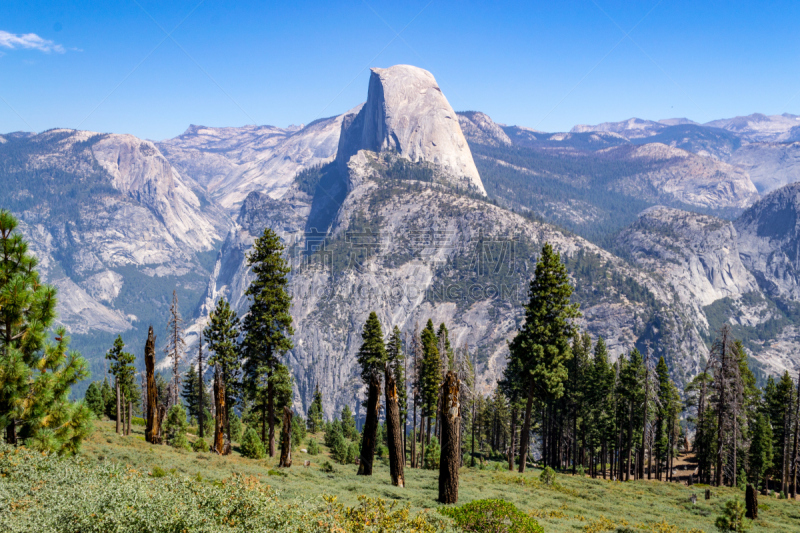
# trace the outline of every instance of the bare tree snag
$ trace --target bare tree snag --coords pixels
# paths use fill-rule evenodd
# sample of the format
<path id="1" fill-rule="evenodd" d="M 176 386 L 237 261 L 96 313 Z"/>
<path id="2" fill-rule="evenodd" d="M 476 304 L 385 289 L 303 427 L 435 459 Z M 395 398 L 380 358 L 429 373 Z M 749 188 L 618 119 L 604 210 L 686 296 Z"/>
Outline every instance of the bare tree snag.
<path id="1" fill-rule="evenodd" d="M 116 402 L 116 423 L 115 430 L 117 434 L 121 434 L 121 421 L 122 417 L 121 400 L 121 392 L 120 387 L 119 378 L 115 378 Z"/>
<path id="2" fill-rule="evenodd" d="M 130 436 L 131 432 L 131 423 L 133 406 L 133 402 L 129 399 L 128 398 L 127 407 L 126 433 L 127 436 Z"/>
<path id="3" fill-rule="evenodd" d="M 385 408 L 386 414 L 387 438 L 388 442 L 391 479 L 393 486 L 404 487 L 404 456 L 403 433 L 400 424 L 400 412 L 399 401 L 395 379 L 391 367 L 387 364 L 385 374 L 386 392 L 385 390 L 386 404 Z"/>
<path id="4" fill-rule="evenodd" d="M 146 441 L 152 444 L 161 444 L 160 432 L 160 427 L 161 417 L 159 411 L 157 386 L 155 380 L 155 337 L 152 326 L 149 326 L 148 335 L 145 347 L 146 399 L 146 429 L 145 433 Z"/>
<path id="5" fill-rule="evenodd" d="M 216 409 L 215 430 L 213 442 L 213 450 L 220 455 L 227 455 L 231 452 L 231 447 L 229 439 L 225 432 L 227 427 L 226 415 L 225 384 L 219 364 L 215 365 L 214 392 L 214 396 Z"/>
<path id="6" fill-rule="evenodd" d="M 452 504 L 458 501 L 458 491 L 460 456 L 460 408 L 459 381 L 457 376 L 454 372 L 448 371 L 442 387 L 441 447 L 439 481 L 439 502 L 446 504 Z"/>
<path id="7" fill-rule="evenodd" d="M 267 392 L 268 396 L 267 401 L 268 407 L 269 439 L 269 456 L 273 458 L 276 452 L 275 445 L 275 437 L 274 433 L 275 423 L 274 394 L 274 386 L 272 377 L 273 371 L 271 368 L 268 372 L 268 377 Z"/>
<path id="8" fill-rule="evenodd" d="M 291 410 L 288 406 L 284 406 L 282 436 L 281 451 L 279 467 L 291 467 L 292 463 L 291 452 L 291 442 L 292 422 L 293 414 Z"/>
<path id="9" fill-rule="evenodd" d="M 358 475 L 372 475 L 374 456 L 376 444 L 378 421 L 379 402 L 380 390 L 380 380 L 377 374 L 373 374 L 369 382 L 366 418 L 363 433 L 359 468 Z"/>
<path id="10" fill-rule="evenodd" d="M 747 484 L 746 491 L 746 517 L 753 520 L 757 519 L 758 515 L 758 503 L 757 492 L 752 484 Z"/>

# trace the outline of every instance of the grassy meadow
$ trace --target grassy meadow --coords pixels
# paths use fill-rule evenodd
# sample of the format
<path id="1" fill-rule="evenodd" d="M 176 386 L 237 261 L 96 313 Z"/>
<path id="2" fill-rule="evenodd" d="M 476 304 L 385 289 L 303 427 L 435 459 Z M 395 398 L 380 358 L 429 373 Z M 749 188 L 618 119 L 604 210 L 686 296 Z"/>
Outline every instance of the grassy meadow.
<path id="1" fill-rule="evenodd" d="M 618 482 L 558 473 L 555 485 L 548 486 L 539 482 L 539 470 L 531 469 L 523 475 L 508 472 L 503 464 L 490 462 L 488 468 L 462 468 L 458 504 L 478 499 L 502 499 L 513 503 L 521 510 L 536 518 L 546 532 L 575 532 L 596 533 L 605 531 L 674 533 L 683 532 L 716 532 L 714 522 L 728 499 L 745 497 L 743 491 L 727 488 L 712 488 L 713 496 L 708 502 L 703 499 L 704 485 L 689 487 L 682 484 L 652 481 Z M 388 466 L 377 459 L 373 477 L 356 476 L 357 466 L 334 464 L 335 472 L 325 472 L 319 467 L 329 459 L 321 434 L 315 436 L 320 443 L 321 454 L 313 456 L 294 449 L 292 468 L 276 469 L 278 457 L 254 461 L 241 456 L 234 442 L 234 453 L 228 457 L 172 449 L 167 446 L 151 446 L 144 441 L 143 428 L 136 425 L 130 437 L 115 435 L 113 422 L 97 422 L 95 431 L 82 448 L 81 455 L 98 462 L 113 462 L 153 474 L 189 478 L 202 483 L 218 482 L 237 474 L 256 479 L 276 490 L 283 500 L 322 500 L 324 496 L 335 496 L 338 502 L 348 506 L 359 506 L 359 496 L 376 497 L 409 505 L 413 514 L 421 512 L 435 513 L 438 490 L 436 471 L 406 468 L 406 489 L 391 486 Z M 761 495 L 759 499 L 760 515 L 750 528 L 751 532 L 800 532 L 800 501 L 789 501 Z M 695 492 L 699 500 L 693 505 L 688 498 Z M 305 460 L 312 461 L 309 467 L 302 466 Z"/>

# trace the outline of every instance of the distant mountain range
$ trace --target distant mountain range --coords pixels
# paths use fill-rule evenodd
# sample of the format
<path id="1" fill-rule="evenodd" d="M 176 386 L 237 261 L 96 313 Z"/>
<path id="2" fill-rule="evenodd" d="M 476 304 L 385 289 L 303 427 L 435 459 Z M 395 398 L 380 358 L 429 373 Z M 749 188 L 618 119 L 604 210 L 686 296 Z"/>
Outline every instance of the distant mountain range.
<path id="1" fill-rule="evenodd" d="M 716 330 L 726 321 L 745 342 L 760 376 L 800 368 L 800 259 L 797 115 L 753 115 L 698 124 L 684 118 L 653 121 L 635 119 L 551 133 L 500 124 L 478 111 L 454 113 L 431 73 L 408 65 L 373 70 L 365 103 L 341 115 L 298 127 L 249 126 L 234 128 L 191 126 L 177 138 L 155 143 L 130 136 L 60 129 L 37 134 L 15 133 L 0 136 L 0 184 L 5 192 L 2 206 L 16 213 L 48 280 L 60 289 L 59 319 L 69 327 L 76 347 L 90 359 L 95 376 L 103 375 L 105 351 L 117 333 L 139 354 L 150 323 L 163 334 L 172 289 L 179 293 L 193 357 L 197 337 L 215 300 L 224 294 L 242 314 L 248 310 L 244 292 L 250 275 L 244 259 L 254 239 L 270 226 L 284 238 L 291 255 L 295 347 L 287 357 L 294 373 L 296 407 L 304 411 L 319 384 L 329 416 L 346 403 L 359 413 L 361 384 L 355 362 L 361 327 L 373 309 L 387 329 L 397 324 L 409 336 L 417 323 L 447 321 L 453 344 L 466 344 L 475 355 L 484 388 L 502 372 L 508 341 L 520 323 L 527 283 L 542 243 L 551 242 L 566 259 L 583 313 L 582 323 L 594 337 L 603 335 L 615 356 L 648 341 L 671 362 L 675 379 L 684 382 L 700 369 Z"/>

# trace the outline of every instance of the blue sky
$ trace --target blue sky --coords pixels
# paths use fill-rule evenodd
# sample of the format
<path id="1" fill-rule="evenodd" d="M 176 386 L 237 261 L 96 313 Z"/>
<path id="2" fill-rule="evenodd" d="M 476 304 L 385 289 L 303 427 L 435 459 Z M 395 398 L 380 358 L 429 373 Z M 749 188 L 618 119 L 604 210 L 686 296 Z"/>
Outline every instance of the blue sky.
<path id="1" fill-rule="evenodd" d="M 256 123 L 287 126 L 341 113 L 365 100 L 370 67 L 407 63 L 431 70 L 455 110 L 483 110 L 498 122 L 563 132 L 575 124 L 622 120 L 634 116 L 653 119 L 685 116 L 701 122 L 755 112 L 800 114 L 800 38 L 800 2 L 676 1 L 643 0 L 631 2 L 608 0 L 528 2 L 419 1 L 265 2 L 206 0 L 27 1 L 5 0 L 0 5 L 0 132 L 66 127 L 132 134 L 156 140 L 178 135 L 190 124 L 233 126 Z"/>

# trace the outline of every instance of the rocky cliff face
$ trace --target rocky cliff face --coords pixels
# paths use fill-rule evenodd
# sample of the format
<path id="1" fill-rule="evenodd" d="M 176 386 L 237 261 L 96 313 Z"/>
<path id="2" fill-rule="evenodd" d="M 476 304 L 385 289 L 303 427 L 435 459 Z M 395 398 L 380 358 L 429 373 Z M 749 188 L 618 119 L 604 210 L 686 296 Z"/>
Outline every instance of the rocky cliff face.
<path id="1" fill-rule="evenodd" d="M 733 152 L 729 159 L 730 163 L 748 172 L 751 179 L 761 194 L 766 194 L 786 185 L 800 181 L 800 141 L 790 143 L 750 143 Z"/>
<path id="2" fill-rule="evenodd" d="M 644 120 L 635 117 L 624 121 L 616 122 L 608 122 L 596 125 L 576 125 L 570 131 L 574 133 L 596 132 L 594 131 L 609 132 L 619 134 L 628 139 L 636 139 L 649 137 L 668 127 L 668 125 L 663 123 L 649 120 Z"/>
<path id="3" fill-rule="evenodd" d="M 624 147 L 610 149 L 609 153 L 618 152 L 633 162 L 639 161 L 662 162 L 664 163 L 633 176 L 616 180 L 610 187 L 627 194 L 652 201 L 658 201 L 659 197 L 666 197 L 690 205 L 707 208 L 745 208 L 751 205 L 759 196 L 747 173 L 731 165 L 659 143 L 650 143 L 631 149 Z"/>
<path id="4" fill-rule="evenodd" d="M 800 210 L 800 184 L 794 184 L 783 187 L 766 196 L 745 212 L 735 223 L 738 234 L 738 244 L 744 264 L 752 271 L 766 290 L 773 295 L 785 297 L 795 301 L 800 301 L 800 230 L 798 226 L 798 214 Z"/>
<path id="5" fill-rule="evenodd" d="M 435 164 L 449 183 L 457 187 L 466 188 L 485 195 L 485 191 L 465 138 L 459 126 L 458 117 L 444 96 L 435 79 L 428 71 L 407 65 L 399 65 L 384 69 L 373 68 L 370 78 L 367 101 L 361 109 L 345 123 L 339 145 L 337 158 L 343 167 L 361 149 L 375 152 L 392 151 L 413 162 L 425 162 Z"/>
<path id="6" fill-rule="evenodd" d="M 160 324 L 166 315 L 172 290 L 178 290 L 184 315 L 190 315 L 204 292 L 208 258 L 220 245 L 231 223 L 224 211 L 208 198 L 202 187 L 170 165 L 153 143 L 127 135 L 109 135 L 70 130 L 52 130 L 41 134 L 10 139 L 0 146 L 0 156 L 6 164 L 0 177 L 8 194 L 2 203 L 21 220 L 21 229 L 40 261 L 44 278 L 59 289 L 59 320 L 68 327 L 78 347 L 102 370 L 102 355 L 111 334 L 127 331 L 126 338 L 135 344 L 143 322 Z"/>
<path id="7" fill-rule="evenodd" d="M 705 124 L 705 126 L 719 128 L 732 132 L 744 139 L 751 142 L 779 142 L 791 140 L 792 130 L 800 125 L 800 116 L 785 113 L 781 115 L 775 115 L 767 116 L 759 113 L 755 113 L 750 115 L 712 121 Z"/>
<path id="8" fill-rule="evenodd" d="M 212 128 L 192 125 L 182 136 L 159 143 L 159 147 L 168 159 L 176 168 L 204 185 L 211 196 L 232 213 L 236 213 L 247 195 L 254 191 L 268 194 L 274 198 L 279 198 L 287 192 L 298 172 L 306 168 L 330 162 L 336 155 L 343 115 L 318 120 L 304 127 L 283 129 L 270 126 L 248 126 L 241 128 Z"/>

